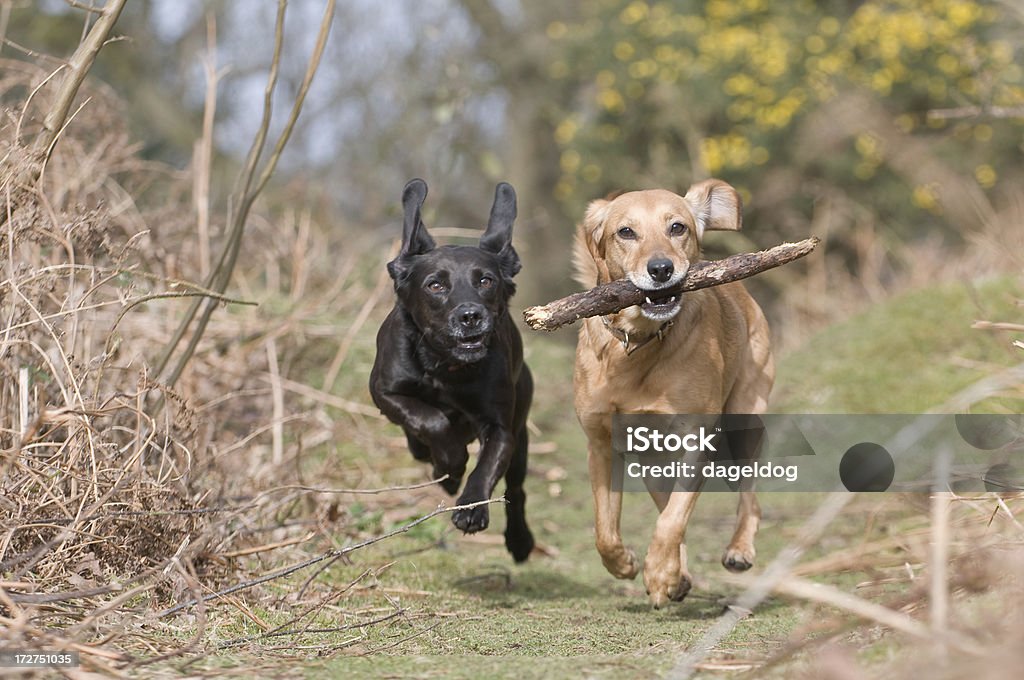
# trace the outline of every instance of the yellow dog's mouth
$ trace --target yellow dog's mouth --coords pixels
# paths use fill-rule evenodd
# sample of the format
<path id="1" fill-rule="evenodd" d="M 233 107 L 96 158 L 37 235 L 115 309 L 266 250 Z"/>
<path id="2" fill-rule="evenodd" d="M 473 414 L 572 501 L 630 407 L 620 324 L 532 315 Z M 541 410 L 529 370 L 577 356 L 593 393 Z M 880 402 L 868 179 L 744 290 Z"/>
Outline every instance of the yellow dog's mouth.
<path id="1" fill-rule="evenodd" d="M 645 291 L 645 301 L 639 305 L 644 316 L 655 321 L 664 321 L 672 318 L 679 310 L 681 301 L 679 293 L 670 293 L 663 291 Z"/>

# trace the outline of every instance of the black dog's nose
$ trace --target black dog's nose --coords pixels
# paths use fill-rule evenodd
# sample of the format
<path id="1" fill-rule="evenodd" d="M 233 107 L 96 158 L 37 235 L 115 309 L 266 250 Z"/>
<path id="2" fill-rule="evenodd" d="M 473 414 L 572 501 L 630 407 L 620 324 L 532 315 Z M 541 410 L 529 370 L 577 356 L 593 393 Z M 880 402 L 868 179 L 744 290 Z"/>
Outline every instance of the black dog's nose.
<path id="1" fill-rule="evenodd" d="M 459 317 L 460 324 L 468 329 L 473 329 L 479 326 L 482 320 L 482 316 L 479 310 L 475 309 L 469 309 L 462 311 Z"/>
<path id="2" fill-rule="evenodd" d="M 651 259 L 647 265 L 648 272 L 654 281 L 661 283 L 668 281 L 671 277 L 674 270 L 674 266 L 671 260 L 665 258 Z"/>

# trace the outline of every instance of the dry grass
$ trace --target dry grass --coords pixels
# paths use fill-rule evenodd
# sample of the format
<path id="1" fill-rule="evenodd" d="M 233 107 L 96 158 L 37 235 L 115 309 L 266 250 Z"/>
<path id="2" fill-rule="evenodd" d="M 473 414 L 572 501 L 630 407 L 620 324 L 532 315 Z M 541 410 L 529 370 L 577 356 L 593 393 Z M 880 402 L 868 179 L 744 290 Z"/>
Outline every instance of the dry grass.
<path id="1" fill-rule="evenodd" d="M 801 565 L 774 587 L 778 594 L 804 603 L 803 623 L 793 630 L 786 644 L 771 658 L 750 662 L 758 668 L 757 678 L 777 667 L 789 678 L 794 669 L 803 669 L 801 677 L 834 679 L 874 677 L 985 678 L 1005 677 L 1006 670 L 1022 664 L 1020 614 L 1024 599 L 1024 584 L 1022 580 L 1024 527 L 1018 519 L 1024 503 L 1019 493 L 1003 498 L 990 494 L 967 496 L 944 492 L 933 494 L 930 515 L 923 512 L 888 538 L 859 545 Z M 830 581 L 851 570 L 872 573 L 874 578 L 858 583 L 851 592 L 805 580 L 807 576 Z M 878 502 L 862 503 L 866 512 L 879 513 Z M 924 499 L 908 495 L 903 502 L 919 506 Z M 871 645 L 876 650 L 871 656 L 861 653 Z"/>
<path id="2" fill-rule="evenodd" d="M 194 356 L 172 390 L 151 369 L 191 298 L 222 298 L 189 281 L 200 277 L 194 216 L 180 209 L 189 203 L 190 176 L 139 159 L 110 93 L 94 87 L 43 169 L 26 148 L 48 103 L 42 89 L 26 100 L 47 73 L 23 62 L 5 62 L 0 69 L 0 99 L 21 105 L 3 110 L 0 125 L 3 221 L 0 246 L 0 649 L 81 650 L 84 668 L 110 674 L 203 647 L 204 595 L 244 581 L 250 605 L 264 593 L 256 577 L 300 557 L 314 536 L 327 537 L 331 546 L 361 537 L 335 502 L 333 490 L 312 488 L 303 479 L 328 479 L 308 453 L 335 439 L 339 426 L 354 440 L 370 438 L 379 414 L 366 406 L 333 396 L 289 377 L 303 374 L 302 357 L 316 343 L 337 349 L 338 339 L 361 329 L 347 325 L 371 293 L 354 253 L 339 263 L 326 244 L 325 231 L 308 212 L 253 219 L 235 284 L 264 307 L 226 303 L 213 317 Z M 174 604 L 197 600 L 196 616 L 170 617 Z M 323 594 L 308 588 L 309 616 Z M 40 181 L 18 185 L 38 172 Z"/>

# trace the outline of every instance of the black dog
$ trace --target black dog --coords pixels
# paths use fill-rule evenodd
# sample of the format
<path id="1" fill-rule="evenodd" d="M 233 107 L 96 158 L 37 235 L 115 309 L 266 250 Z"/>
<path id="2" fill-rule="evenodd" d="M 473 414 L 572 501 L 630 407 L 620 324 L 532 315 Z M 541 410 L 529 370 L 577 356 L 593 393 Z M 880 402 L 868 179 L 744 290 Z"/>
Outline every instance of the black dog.
<path id="1" fill-rule="evenodd" d="M 457 502 L 461 505 L 488 500 L 502 474 L 507 479 L 505 544 L 517 562 L 526 560 L 535 543 L 525 519 L 525 494 L 522 487 L 527 467 L 527 416 L 533 393 L 532 376 L 524 363 L 521 337 L 508 313 L 508 302 L 515 289 L 512 279 L 522 266 L 511 242 L 513 222 L 516 216 L 516 195 L 511 184 L 498 183 L 488 225 L 477 246 L 437 246 L 421 221 L 421 208 L 428 191 L 425 181 L 414 178 L 403 189 L 404 226 L 400 255 L 387 265 L 397 293 L 397 303 L 383 323 L 377 335 L 377 353 L 369 384 L 373 401 L 390 420 L 403 428 L 414 459 L 432 462 L 435 476 L 449 475 L 441 484 L 450 495 L 458 492 L 468 461 L 467 444 L 477 438 L 481 443 L 479 460 Z M 452 523 L 466 533 L 476 533 L 489 525 L 488 505 L 453 512 Z"/>

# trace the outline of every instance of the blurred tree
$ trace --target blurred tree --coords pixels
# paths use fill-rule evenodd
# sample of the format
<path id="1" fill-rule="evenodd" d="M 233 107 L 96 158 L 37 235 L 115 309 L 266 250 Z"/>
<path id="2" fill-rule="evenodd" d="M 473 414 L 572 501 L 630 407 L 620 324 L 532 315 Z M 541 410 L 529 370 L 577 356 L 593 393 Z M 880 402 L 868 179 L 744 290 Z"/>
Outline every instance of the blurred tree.
<path id="1" fill-rule="evenodd" d="M 562 47 L 562 56 L 549 64 L 550 75 L 579 93 L 572 106 L 564 110 L 554 136 L 561 151 L 561 175 L 554 192 L 577 215 L 588 200 L 614 189 L 659 186 L 682 189 L 694 179 L 715 174 L 737 185 L 757 219 L 757 230 L 775 229 L 781 237 L 806 234 L 816 198 L 837 194 L 877 215 L 902 238 L 941 228 L 953 238 L 991 214 L 990 198 L 1000 179 L 1010 186 L 1019 183 L 1024 91 L 1019 63 L 1019 21 L 1000 4 L 953 0 L 877 0 L 865 2 L 726 0 L 659 2 L 601 0 L 574 22 L 549 24 L 547 34 Z"/>
<path id="2" fill-rule="evenodd" d="M 746 201 L 751 234 L 762 244 L 829 228 L 834 249 L 856 251 L 853 233 L 867 224 L 885 238 L 906 239 L 937 233 L 954 240 L 998 212 L 1020 185 L 1024 95 L 1020 15 L 1007 4 L 966 0 L 706 0 L 569 0 L 440 0 L 393 2 L 350 0 L 338 9 L 335 32 L 292 145 L 282 162 L 281 179 L 290 179 L 288 200 L 314 203 L 362 229 L 378 226 L 381 240 L 397 235 L 399 189 L 411 176 L 422 176 L 432 185 L 430 224 L 480 227 L 496 180 L 511 180 L 520 193 L 519 242 L 528 267 L 520 303 L 536 302 L 570 288 L 566 268 L 573 225 L 588 201 L 614 190 L 659 186 L 681 190 L 695 180 L 714 174 L 738 186 Z M 272 40 L 274 3 L 245 0 L 141 0 L 130 4 L 117 28 L 128 40 L 103 52 L 95 71 L 128 101 L 126 113 L 150 156 L 186 166 L 201 128 L 208 14 L 217 22 L 216 64 L 227 69 L 219 91 L 215 137 L 222 167 L 236 162 L 256 126 L 266 68 L 263 46 Z M 60 1 L 0 2 L 10 10 L 6 37 L 22 46 L 61 58 L 77 43 L 86 14 Z M 322 0 L 291 0 L 286 41 L 307 46 Z M 293 91 L 302 75 L 302 50 L 282 67 L 282 97 Z M 235 170 L 225 166 L 213 181 L 227 182 Z"/>
<path id="3" fill-rule="evenodd" d="M 191 44 L 164 41 L 156 34 L 151 2 L 130 2 L 122 13 L 115 30 L 122 39 L 119 44 L 108 45 L 100 54 L 90 74 L 92 79 L 111 84 L 129 104 L 125 111 L 130 128 L 138 139 L 144 140 L 143 154 L 148 157 L 166 159 L 182 166 L 189 157 L 200 117 L 185 95 L 188 89 L 187 71 L 176 68 L 191 52 Z M 94 16 L 62 2 L 8 3 L 11 9 L 6 34 L 9 44 L 0 45 L 3 55 L 9 58 L 32 58 L 37 54 L 43 55 L 55 68 L 73 52 Z"/>
<path id="4" fill-rule="evenodd" d="M 522 208 L 518 228 L 526 260 L 538 263 L 525 283 L 524 298 L 537 300 L 566 292 L 573 287 L 564 268 L 547 266 L 555 255 L 562 257 L 568 253 L 567 244 L 574 227 L 574 216 L 565 210 L 566 206 L 552 190 L 559 179 L 559 149 L 553 142 L 560 112 L 573 104 L 573 91 L 549 75 L 549 64 L 560 56 L 560 46 L 550 40 L 545 28 L 579 12 L 586 3 L 577 1 L 556 3 L 532 1 L 523 2 L 515 14 L 503 14 L 499 8 L 503 4 L 487 0 L 458 0 L 478 30 L 479 38 L 474 47 L 480 59 L 491 66 L 495 75 L 492 86 L 500 89 L 505 100 L 506 123 L 499 150 L 507 178 L 516 186 Z"/>

